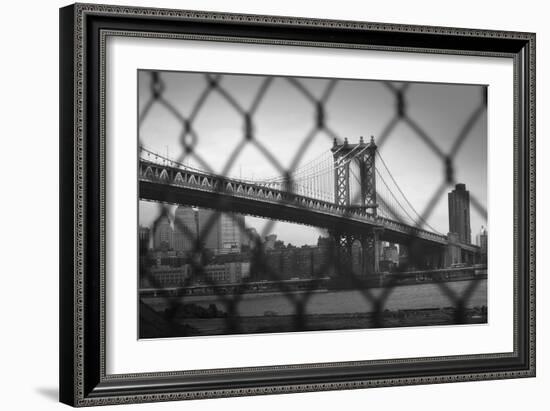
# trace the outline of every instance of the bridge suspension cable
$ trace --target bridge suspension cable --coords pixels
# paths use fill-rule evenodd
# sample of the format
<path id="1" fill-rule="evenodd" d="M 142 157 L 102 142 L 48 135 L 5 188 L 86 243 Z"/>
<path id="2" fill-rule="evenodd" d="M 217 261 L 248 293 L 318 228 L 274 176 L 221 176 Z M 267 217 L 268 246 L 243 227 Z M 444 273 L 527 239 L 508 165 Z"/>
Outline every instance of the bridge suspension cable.
<path id="1" fill-rule="evenodd" d="M 315 167 L 321 164 L 328 164 L 322 171 L 326 173 L 332 172 L 336 169 L 344 166 L 351 162 L 355 156 L 362 154 L 369 146 L 364 146 L 359 152 L 355 153 L 353 152 L 362 147 L 357 146 L 344 155 L 338 158 L 340 162 L 338 165 L 334 165 L 334 155 L 344 148 L 344 146 L 340 146 L 336 151 L 326 151 L 315 158 L 302 165 L 291 173 L 291 177 L 297 176 L 304 177 L 311 177 L 315 175 Z M 284 181 L 286 177 L 280 175 L 257 181 L 260 182 L 279 182 Z"/>
<path id="2" fill-rule="evenodd" d="M 405 195 L 390 171 L 381 155 L 377 150 L 376 153 L 386 171 L 394 185 L 397 189 L 401 196 L 412 211 L 417 217 L 417 220 L 411 219 L 416 222 L 419 226 L 423 224 L 424 225 L 434 232 L 440 234 L 439 231 L 432 227 L 416 210 Z M 383 180 L 382 176 L 379 177 Z M 377 170 L 378 173 L 378 167 Z"/>
<path id="3" fill-rule="evenodd" d="M 377 168 L 376 173 L 378 177 L 386 188 L 388 192 L 393 200 L 388 203 L 387 199 L 381 191 L 377 189 L 377 195 L 382 196 L 386 203 L 388 205 L 392 207 L 392 209 L 389 216 L 388 214 L 386 217 L 393 219 L 397 210 L 395 206 L 396 204 L 402 212 L 409 218 L 411 224 L 416 225 L 416 222 L 412 216 L 408 212 L 406 209 L 397 198 L 393 192 L 389 187 L 385 180 Z M 403 220 L 403 216 L 398 216 L 399 219 Z"/>

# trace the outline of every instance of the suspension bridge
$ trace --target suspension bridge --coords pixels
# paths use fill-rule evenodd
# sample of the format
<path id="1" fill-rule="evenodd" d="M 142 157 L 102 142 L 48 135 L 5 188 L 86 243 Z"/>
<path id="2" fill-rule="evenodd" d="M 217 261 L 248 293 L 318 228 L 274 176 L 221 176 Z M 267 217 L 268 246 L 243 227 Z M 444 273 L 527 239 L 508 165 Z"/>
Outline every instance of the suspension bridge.
<path id="1" fill-rule="evenodd" d="M 381 156 L 373 139 L 366 143 L 361 136 L 359 143 L 353 144 L 346 140 L 339 142 L 335 139 L 331 148 L 321 155 L 284 175 L 258 179 L 233 178 L 181 163 L 141 146 L 139 160 L 139 197 L 144 200 L 209 208 L 224 212 L 231 212 L 319 227 L 327 229 L 340 249 L 349 253 L 353 243 L 359 241 L 364 257 L 364 273 L 378 272 L 378 244 L 382 241 L 392 242 L 408 248 L 410 254 L 415 256 L 416 264 L 434 268 L 445 268 L 457 263 L 473 264 L 480 250 L 477 246 L 459 242 L 455 236 L 441 234 L 428 223 L 407 198 Z"/>

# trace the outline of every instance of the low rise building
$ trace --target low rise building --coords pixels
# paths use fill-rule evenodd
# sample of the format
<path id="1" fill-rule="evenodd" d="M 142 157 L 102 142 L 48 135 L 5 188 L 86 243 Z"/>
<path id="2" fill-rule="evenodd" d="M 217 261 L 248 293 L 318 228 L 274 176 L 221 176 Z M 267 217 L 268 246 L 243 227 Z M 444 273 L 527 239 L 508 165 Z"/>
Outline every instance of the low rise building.
<path id="1" fill-rule="evenodd" d="M 151 267 L 141 273 L 140 280 L 140 288 L 154 288 L 158 289 L 182 287 L 188 285 L 191 277 L 191 267 L 188 263 L 179 267 L 169 267 L 165 266 L 161 267 Z"/>
<path id="2" fill-rule="evenodd" d="M 232 261 L 229 262 L 205 265 L 202 270 L 204 275 L 202 282 L 217 284 L 232 284 L 239 283 L 250 276 L 250 263 L 241 261 Z"/>

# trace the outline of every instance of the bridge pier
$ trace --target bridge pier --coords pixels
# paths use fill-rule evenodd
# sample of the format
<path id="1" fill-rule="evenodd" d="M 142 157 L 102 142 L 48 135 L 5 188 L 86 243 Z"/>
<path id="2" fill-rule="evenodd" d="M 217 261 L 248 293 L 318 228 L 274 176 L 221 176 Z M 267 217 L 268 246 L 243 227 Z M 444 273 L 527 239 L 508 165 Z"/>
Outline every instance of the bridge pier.
<path id="1" fill-rule="evenodd" d="M 459 234 L 450 232 L 448 234 L 448 245 L 444 251 L 445 255 L 445 266 L 446 268 L 450 267 L 454 264 L 460 264 L 463 262 L 462 255 L 462 251 L 459 245 Z"/>
<path id="2" fill-rule="evenodd" d="M 375 217 L 377 213 L 376 174 L 375 160 L 377 147 L 373 138 L 367 144 L 361 136 L 358 144 L 350 144 L 346 137 L 341 144 L 335 139 L 332 147 L 334 171 L 334 203 L 339 206 L 343 206 L 350 209 L 359 207 L 365 213 Z M 363 277 L 379 273 L 379 256 L 380 238 L 379 231 L 375 229 L 363 234 L 352 234 L 337 232 L 330 233 L 338 249 L 336 253 L 337 271 L 346 276 Z M 350 191 L 350 166 L 352 162 L 358 166 L 360 178 L 360 190 L 359 205 L 351 204 Z M 360 261 L 354 264 L 352 252 L 352 246 L 357 240 L 360 244 Z"/>
<path id="3" fill-rule="evenodd" d="M 349 277 L 353 270 L 352 255 L 352 248 L 355 238 L 350 234 L 333 231 L 329 233 L 333 240 L 334 245 L 333 256 L 335 271 L 338 277 Z"/>
<path id="4" fill-rule="evenodd" d="M 379 273 L 380 237 L 380 229 L 374 229 L 366 234 L 354 234 L 335 232 L 330 233 L 336 247 L 335 254 L 335 265 L 340 276 L 346 277 L 352 275 L 355 277 L 364 277 Z M 354 256 L 353 254 L 354 243 L 359 243 L 359 256 Z M 360 259 L 354 262 L 354 257 Z"/>

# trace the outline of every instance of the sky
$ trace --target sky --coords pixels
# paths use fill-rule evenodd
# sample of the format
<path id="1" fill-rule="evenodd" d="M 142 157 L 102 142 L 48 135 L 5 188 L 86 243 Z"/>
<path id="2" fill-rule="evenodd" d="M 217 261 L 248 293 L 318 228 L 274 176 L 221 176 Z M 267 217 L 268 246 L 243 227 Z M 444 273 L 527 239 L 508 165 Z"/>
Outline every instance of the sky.
<path id="1" fill-rule="evenodd" d="M 207 95 L 191 123 L 197 139 L 187 136 L 186 142 L 193 145 L 195 155 L 184 155 L 181 143 L 182 119 L 190 117 L 208 84 L 206 73 L 163 72 L 159 74 L 163 99 L 170 103 L 170 108 L 156 102 L 151 105 L 153 77 L 151 72 L 142 70 L 138 74 L 138 108 L 140 115 L 138 133 L 139 143 L 151 150 L 204 170 L 204 162 L 213 171 L 237 178 L 258 179 L 281 175 L 280 171 L 264 153 L 252 144 L 245 144 L 229 167 L 228 160 L 235 147 L 243 140 L 245 117 L 228 99 L 245 112 L 251 111 L 254 100 L 266 78 L 262 76 L 224 74 L 217 80 L 220 87 Z M 382 81 L 370 80 L 338 79 L 324 104 L 325 122 L 331 132 L 317 132 L 304 150 L 299 149 L 316 123 L 315 100 L 320 100 L 332 79 L 328 79 L 272 77 L 265 93 L 251 116 L 254 137 L 282 167 L 286 168 L 295 162 L 302 165 L 330 150 L 334 134 L 341 139 L 345 137 L 353 144 L 363 135 L 366 141 L 373 135 L 375 143 L 396 113 L 396 97 Z M 408 83 L 404 96 L 407 115 L 425 132 L 442 153 L 448 153 L 472 113 L 482 102 L 484 86 L 425 83 Z M 409 124 L 400 121 L 377 149 L 407 198 L 418 212 L 422 213 L 444 180 L 445 164 Z M 483 208 L 487 208 L 487 118 L 485 110 L 474 123 L 454 159 L 456 183 L 463 183 Z M 324 231 L 316 228 L 280 222 L 266 226 L 266 220 L 246 216 L 246 223 L 263 235 L 274 233 L 282 240 L 296 245 L 315 244 Z M 437 231 L 445 234 L 449 231 L 447 197 L 450 186 L 438 199 L 427 221 Z M 160 210 L 155 203 L 139 201 L 139 224 L 150 226 Z M 475 207 L 471 207 L 472 242 L 482 226 L 487 226 L 486 218 Z M 406 84 L 393 82 L 395 88 Z M 310 96 L 306 96 L 300 87 L 304 88 Z"/>

